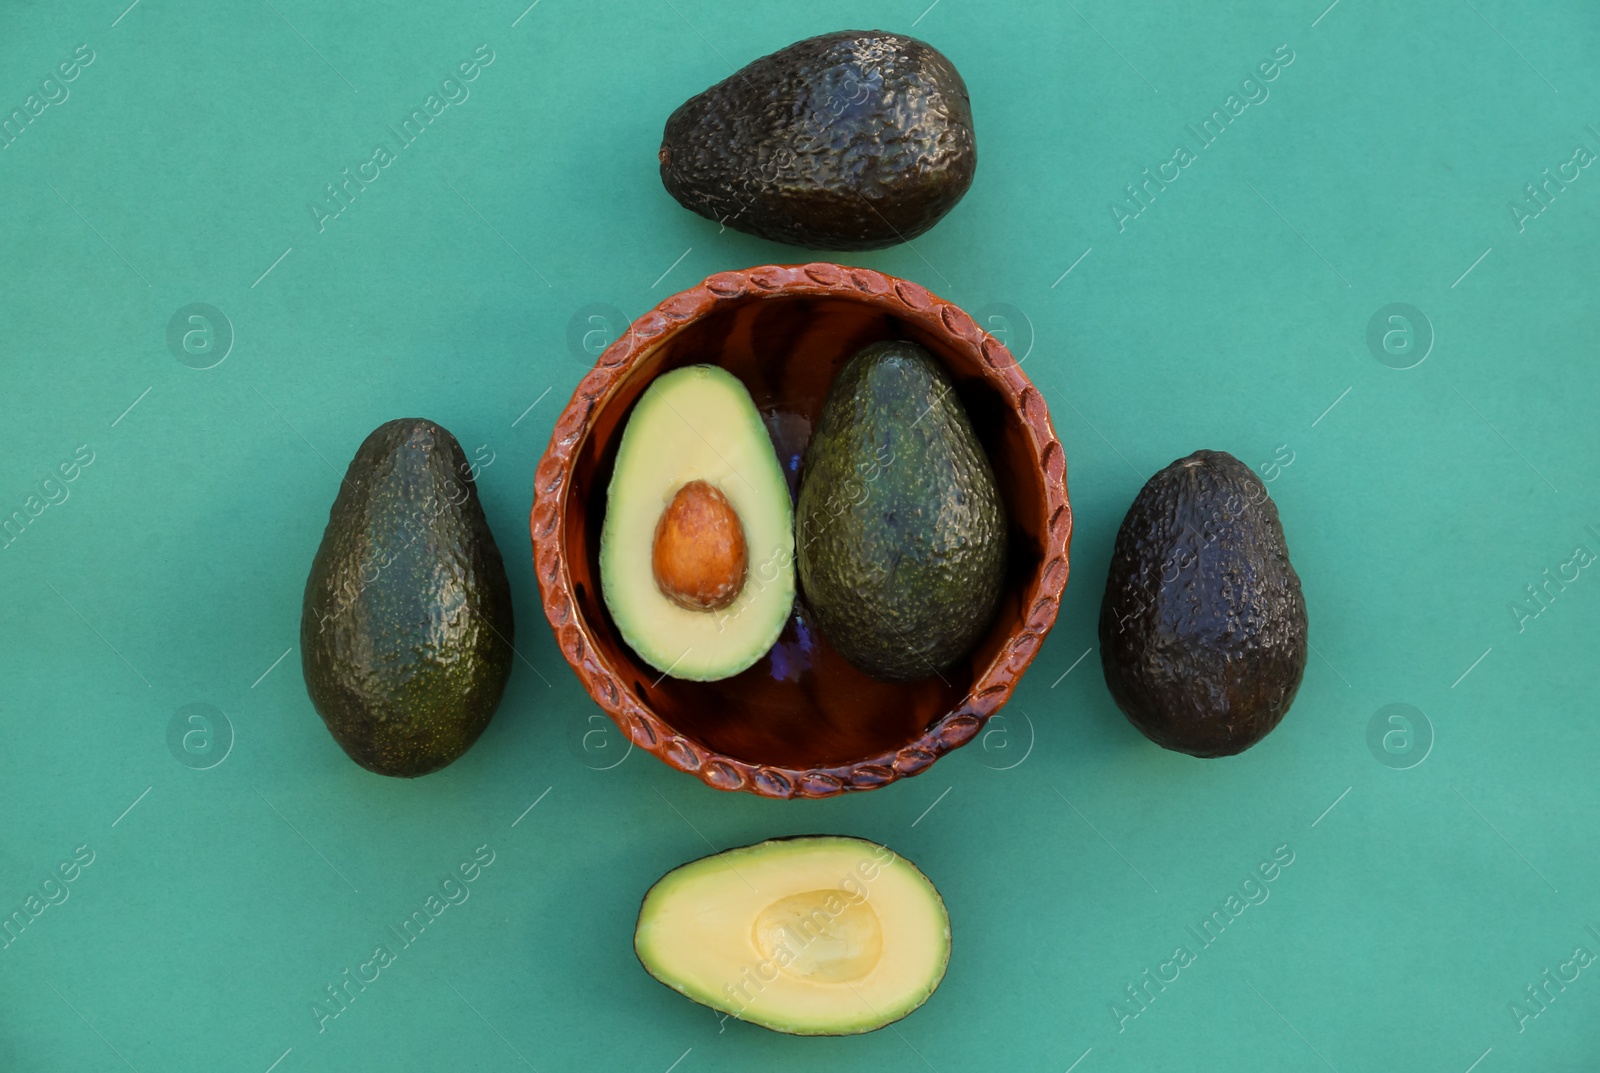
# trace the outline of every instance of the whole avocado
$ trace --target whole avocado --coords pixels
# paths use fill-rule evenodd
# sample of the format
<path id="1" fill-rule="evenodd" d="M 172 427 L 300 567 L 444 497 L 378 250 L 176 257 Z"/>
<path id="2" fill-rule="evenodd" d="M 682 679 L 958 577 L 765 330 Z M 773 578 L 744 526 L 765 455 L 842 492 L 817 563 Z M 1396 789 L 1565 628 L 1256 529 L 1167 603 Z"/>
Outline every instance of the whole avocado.
<path id="1" fill-rule="evenodd" d="M 1117 705 L 1142 733 L 1165 748 L 1207 758 L 1237 754 L 1257 743 L 1280 722 L 1296 695 L 1308 658 L 1307 616 L 1300 581 L 1291 563 L 1277 508 L 1253 471 L 1229 453 L 1201 450 L 1168 466 L 1146 482 L 1123 520 L 1116 539 L 1099 621 L 1099 638 L 1104 678 Z"/>
<path id="2" fill-rule="evenodd" d="M 998 603 L 1004 578 L 1007 532 L 1004 510 L 989 462 L 946 373 L 923 348 L 904 341 L 872 344 L 847 362 L 832 384 L 806 454 L 796 510 L 797 562 L 802 589 L 822 633 L 844 658 L 866 674 L 888 681 L 914 680 L 941 672 L 968 652 L 988 628 Z"/>
<path id="3" fill-rule="evenodd" d="M 348 467 L 305 586 L 300 637 L 303 672 L 309 696 L 335 740 L 360 766 L 382 775 L 413 777 L 439 770 L 461 756 L 485 729 L 499 703 L 510 672 L 514 631 L 510 589 L 503 563 L 480 504 L 474 479 L 476 471 L 451 433 L 429 420 L 413 418 L 387 422 L 368 435 Z"/>
<path id="4" fill-rule="evenodd" d="M 975 176 L 976 152 L 968 90 L 952 63 L 931 45 L 907 36 L 874 30 L 835 32 L 803 40 L 757 60 L 679 106 L 667 121 L 659 154 L 662 184 L 684 207 L 727 226 L 771 240 L 814 249 L 868 250 L 903 242 L 927 231 L 962 198 Z"/>

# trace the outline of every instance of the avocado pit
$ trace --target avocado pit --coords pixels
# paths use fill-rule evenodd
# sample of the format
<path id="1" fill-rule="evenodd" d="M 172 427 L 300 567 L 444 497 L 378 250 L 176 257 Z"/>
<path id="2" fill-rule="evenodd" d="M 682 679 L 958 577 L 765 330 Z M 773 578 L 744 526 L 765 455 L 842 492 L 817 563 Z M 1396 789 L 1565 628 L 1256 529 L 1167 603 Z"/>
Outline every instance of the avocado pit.
<path id="1" fill-rule="evenodd" d="M 748 569 L 747 542 L 739 516 L 720 489 L 704 480 L 693 480 L 680 487 L 662 513 L 656 525 L 652 550 L 652 567 L 657 587 L 674 603 L 689 610 L 706 611 L 722 610 L 735 602 L 743 588 Z"/>

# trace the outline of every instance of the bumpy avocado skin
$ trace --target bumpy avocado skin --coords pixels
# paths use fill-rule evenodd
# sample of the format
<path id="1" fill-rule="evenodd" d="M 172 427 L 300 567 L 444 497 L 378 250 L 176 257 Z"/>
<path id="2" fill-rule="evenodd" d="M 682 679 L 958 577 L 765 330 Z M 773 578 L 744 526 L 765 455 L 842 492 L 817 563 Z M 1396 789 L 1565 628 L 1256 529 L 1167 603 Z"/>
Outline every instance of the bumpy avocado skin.
<path id="1" fill-rule="evenodd" d="M 1296 695 L 1308 658 L 1307 614 L 1300 581 L 1291 563 L 1277 508 L 1252 470 L 1228 453 L 1201 450 L 1168 466 L 1147 481 L 1125 516 L 1117 536 L 1099 620 L 1099 638 L 1104 677 L 1115 701 L 1136 728 L 1164 748 L 1208 758 L 1237 754 L 1257 743 L 1280 722 Z"/>
<path id="2" fill-rule="evenodd" d="M 814 249 L 861 250 L 882 248 L 914 238 L 929 229 L 963 197 L 976 171 L 976 151 L 968 89 L 949 59 L 922 40 L 882 31 L 841 31 L 803 40 L 756 61 L 681 105 L 667 120 L 659 156 L 662 181 L 669 193 L 688 209 L 733 228 L 771 240 Z"/>
<path id="3" fill-rule="evenodd" d="M 802 590 L 825 637 L 846 660 L 868 675 L 887 681 L 915 680 L 940 672 L 967 653 L 990 626 L 1004 580 L 1007 532 L 1003 504 L 986 456 L 945 372 L 925 350 L 911 343 L 889 342 L 871 345 L 845 365 L 831 386 L 806 456 L 796 511 L 797 559 Z"/>
<path id="4" fill-rule="evenodd" d="M 308 693 L 335 740 L 359 765 L 382 775 L 413 777 L 439 770 L 461 756 L 486 728 L 501 698 L 511 669 L 514 628 L 509 581 L 477 495 L 472 469 L 454 436 L 425 419 L 400 419 L 381 425 L 363 442 L 344 477 L 305 587 L 301 628 L 302 667 Z"/>

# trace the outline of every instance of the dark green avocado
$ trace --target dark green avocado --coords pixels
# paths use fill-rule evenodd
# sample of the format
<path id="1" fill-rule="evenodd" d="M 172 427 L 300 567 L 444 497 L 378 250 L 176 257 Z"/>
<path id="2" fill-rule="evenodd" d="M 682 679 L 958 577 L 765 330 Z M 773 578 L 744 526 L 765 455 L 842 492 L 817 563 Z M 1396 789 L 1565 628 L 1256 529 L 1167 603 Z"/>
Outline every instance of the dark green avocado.
<path id="1" fill-rule="evenodd" d="M 439 770 L 461 756 L 486 728 L 501 698 L 511 667 L 514 630 L 510 589 L 502 561 L 478 498 L 473 469 L 453 435 L 432 421 L 413 418 L 386 422 L 367 437 L 351 462 L 334 503 L 305 588 L 300 641 L 304 677 L 311 700 L 337 742 L 359 765 L 382 775 L 413 777 Z"/>
<path id="2" fill-rule="evenodd" d="M 950 61 L 932 46 L 908 36 L 873 30 L 835 32 L 803 40 L 757 60 L 679 106 L 668 119 L 659 153 L 662 182 L 669 193 L 688 209 L 727 226 L 771 240 L 814 249 L 863 250 L 891 246 L 925 233 L 962 198 L 975 176 L 976 150 L 967 87 Z"/>
<path id="3" fill-rule="evenodd" d="M 1237 754 L 1257 743 L 1280 722 L 1296 695 L 1308 658 L 1307 616 L 1300 581 L 1291 563 L 1278 511 L 1260 478 L 1230 453 L 1201 450 L 1168 466 L 1147 481 L 1124 518 L 1116 539 L 1098 626 L 1103 673 L 1113 698 L 1135 727 L 1162 747 L 1206 758 Z"/>
<path id="4" fill-rule="evenodd" d="M 1000 596 L 1005 567 L 1007 529 L 1003 506 L 988 460 L 947 374 L 923 348 L 904 341 L 872 344 L 847 362 L 832 384 L 806 455 L 796 511 L 797 573 L 821 632 L 845 659 L 868 675 L 891 682 L 918 679 L 940 672 L 965 655 L 989 627 Z"/>

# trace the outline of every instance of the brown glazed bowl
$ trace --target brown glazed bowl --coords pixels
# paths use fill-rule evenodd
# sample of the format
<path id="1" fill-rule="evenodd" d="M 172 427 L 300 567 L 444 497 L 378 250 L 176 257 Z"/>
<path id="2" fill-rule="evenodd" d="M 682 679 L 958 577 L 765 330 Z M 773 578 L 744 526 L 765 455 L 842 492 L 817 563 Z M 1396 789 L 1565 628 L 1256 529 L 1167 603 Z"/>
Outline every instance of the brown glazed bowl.
<path id="1" fill-rule="evenodd" d="M 1066 462 L 1043 399 L 1003 344 L 980 329 L 969 315 L 914 283 L 860 268 L 816 263 L 717 273 L 644 314 L 601 355 L 555 423 L 550 444 L 537 469 L 530 523 L 535 567 L 545 609 L 561 650 L 589 693 L 635 744 L 719 790 L 740 790 L 774 798 L 818 797 L 874 788 L 924 770 L 944 753 L 967 742 L 1006 701 L 1056 619 L 1066 578 L 1072 521 L 1065 480 Z M 1008 575 L 999 609 L 988 633 L 968 657 L 939 676 L 908 683 L 879 682 L 857 671 L 832 649 L 808 619 L 802 593 L 777 645 L 750 670 L 717 682 L 692 682 L 665 677 L 638 658 L 622 640 L 602 600 L 599 582 L 599 539 L 616 452 L 630 408 L 655 376 L 683 365 L 709 363 L 727 368 L 745 384 L 766 421 L 793 492 L 811 429 L 836 371 L 864 345 L 893 338 L 915 341 L 943 361 L 992 463 L 1009 518 Z"/>

